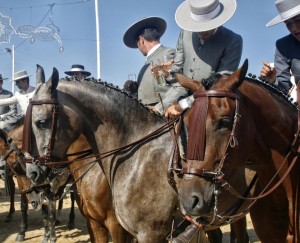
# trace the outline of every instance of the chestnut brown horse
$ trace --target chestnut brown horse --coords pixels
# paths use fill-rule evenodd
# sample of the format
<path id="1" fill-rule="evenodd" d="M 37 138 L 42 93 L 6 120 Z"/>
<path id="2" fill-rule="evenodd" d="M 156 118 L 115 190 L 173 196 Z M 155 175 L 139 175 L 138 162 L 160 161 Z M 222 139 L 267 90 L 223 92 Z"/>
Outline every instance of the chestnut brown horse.
<path id="1" fill-rule="evenodd" d="M 25 167 L 22 168 L 22 165 L 25 166 L 25 162 L 21 162 L 22 158 L 21 159 L 22 153 L 20 149 L 19 149 L 17 145 L 21 146 L 21 140 L 19 140 L 19 135 L 22 137 L 23 126 L 18 125 L 9 133 L 15 140 L 16 144 L 13 143 L 6 132 L 0 128 L 0 152 L 1 156 L 6 162 L 7 167 L 9 167 L 13 174 L 16 178 L 17 183 L 21 196 L 21 221 L 20 226 L 21 230 L 17 235 L 16 240 L 17 242 L 24 241 L 26 231 L 28 227 L 28 204 L 29 200 L 32 203 L 33 207 L 38 206 L 35 202 L 38 198 L 37 194 L 34 192 L 26 194 L 22 192 L 28 188 L 31 184 L 30 180 L 26 176 L 25 171 Z M 42 210 L 43 218 L 45 225 L 48 224 L 48 218 L 47 207 L 43 205 Z M 15 186 L 15 184 L 12 185 Z M 46 227 L 45 230 L 46 233 Z"/>
<path id="2" fill-rule="evenodd" d="M 9 196 L 10 200 L 10 206 L 9 211 L 6 217 L 5 218 L 5 222 L 8 223 L 12 222 L 13 218 L 13 215 L 15 211 L 15 183 L 13 179 L 13 174 L 10 169 L 9 166 L 6 166 L 6 161 L 1 156 L 0 161 L 0 179 L 4 181 L 5 185 L 6 192 Z M 3 146 L 0 140 L 0 148 Z"/>
<path id="3" fill-rule="evenodd" d="M 75 197 L 81 213 L 86 217 L 91 242 L 108 243 L 110 234 L 113 242 L 120 243 L 130 242 L 131 236 L 121 227 L 116 218 L 112 205 L 110 191 L 108 183 L 101 169 L 98 164 L 92 163 L 92 167 L 87 170 L 94 158 L 88 159 L 80 159 L 69 164 L 69 168 L 72 173 L 73 179 L 76 180 L 76 190 Z M 9 146 L 7 142 L 8 137 L 20 148 L 22 146 L 23 130 L 23 124 L 10 131 L 7 138 L 6 133 L 0 129 L 0 149 L 4 154 L 9 150 Z M 12 167 L 15 173 L 20 191 L 30 188 L 30 181 L 25 175 L 23 169 L 16 165 L 17 157 L 16 159 L 16 154 L 12 154 L 8 159 L 7 163 Z M 73 143 L 68 151 L 68 159 L 73 161 L 78 157 L 77 152 L 86 151 L 90 148 L 84 136 L 81 135 L 75 143 Z M 22 241 L 25 237 L 25 232 L 27 228 L 27 220 L 28 200 L 25 193 L 21 193 L 22 202 L 21 207 L 22 214 L 21 231 L 17 237 L 17 241 Z M 94 183 L 89 183 L 92 177 L 95 184 L 100 185 L 100 190 L 94 191 Z M 70 216 L 70 220 L 75 218 L 71 216 L 75 213 L 71 211 Z M 29 193 L 29 200 L 31 199 Z M 32 200 L 36 200 L 34 197 Z"/>
<path id="4" fill-rule="evenodd" d="M 248 65 L 247 59 L 243 66 L 230 76 L 215 77 L 214 81 L 209 85 L 203 85 L 199 82 L 192 81 L 177 75 L 180 84 L 194 92 L 195 100 L 191 108 L 187 112 L 185 118 L 190 133 L 187 151 L 187 164 L 181 171 L 184 175 L 179 186 L 179 197 L 183 213 L 206 225 L 219 224 L 229 221 L 249 211 L 256 232 L 261 242 L 266 243 L 299 242 L 299 168 L 298 154 L 299 148 L 299 136 L 297 128 L 297 107 L 289 101 L 288 97 L 271 85 L 249 78 L 245 78 Z M 245 200 L 243 205 L 234 215 L 230 215 L 232 206 L 238 197 L 243 199 L 242 193 L 248 189 L 242 187 L 248 176 L 244 174 L 246 168 L 256 172 L 258 177 L 252 197 Z"/>
<path id="5" fill-rule="evenodd" d="M 46 169 L 41 170 L 40 166 L 53 166 L 52 158 L 63 160 L 70 145 L 83 133 L 87 139 L 94 153 L 106 152 L 99 159 L 99 164 L 103 170 L 110 186 L 112 200 L 117 218 L 123 227 L 135 237 L 138 241 L 143 243 L 166 242 L 165 238 L 170 231 L 174 212 L 178 205 L 178 200 L 176 192 L 168 183 L 167 177 L 168 169 L 168 161 L 173 149 L 172 137 L 170 131 L 172 127 L 165 118 L 152 113 L 144 106 L 128 95 L 117 88 L 102 82 L 78 80 L 58 79 L 58 73 L 55 68 L 51 77 L 46 83 L 39 85 L 31 103 L 29 116 L 32 121 L 28 120 L 34 136 L 26 142 L 35 141 L 38 146 L 38 152 L 33 148 L 28 147 L 33 157 L 33 163 L 27 163 L 27 169 L 28 175 L 35 183 L 42 184 L 47 180 L 48 175 Z M 87 183 L 94 185 L 94 190 L 101 190 L 100 184 L 94 184 L 94 178 L 88 178 Z M 138 138 L 142 139 L 136 142 Z"/>

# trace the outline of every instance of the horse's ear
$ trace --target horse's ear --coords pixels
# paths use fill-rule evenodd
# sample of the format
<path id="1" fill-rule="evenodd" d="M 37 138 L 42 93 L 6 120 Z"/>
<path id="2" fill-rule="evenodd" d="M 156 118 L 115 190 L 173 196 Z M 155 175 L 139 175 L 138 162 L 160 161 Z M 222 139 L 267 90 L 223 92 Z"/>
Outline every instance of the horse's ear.
<path id="1" fill-rule="evenodd" d="M 177 82 L 183 87 L 192 91 L 193 92 L 202 88 L 204 88 L 204 86 L 199 82 L 189 78 L 182 74 L 176 73 L 175 76 Z"/>
<path id="2" fill-rule="evenodd" d="M 58 85 L 59 79 L 59 75 L 58 71 L 54 66 L 52 74 L 48 81 L 47 82 L 48 89 L 51 93 L 53 95 Z"/>
<path id="3" fill-rule="evenodd" d="M 235 90 L 236 89 L 242 84 L 245 79 L 246 74 L 248 69 L 248 59 L 246 59 L 241 67 L 237 70 L 230 76 L 226 82 L 226 84 L 231 90 Z"/>
<path id="4" fill-rule="evenodd" d="M 36 86 L 37 88 L 40 84 L 45 83 L 45 77 L 44 70 L 41 66 L 37 64 L 36 67 L 37 65 L 36 76 Z"/>

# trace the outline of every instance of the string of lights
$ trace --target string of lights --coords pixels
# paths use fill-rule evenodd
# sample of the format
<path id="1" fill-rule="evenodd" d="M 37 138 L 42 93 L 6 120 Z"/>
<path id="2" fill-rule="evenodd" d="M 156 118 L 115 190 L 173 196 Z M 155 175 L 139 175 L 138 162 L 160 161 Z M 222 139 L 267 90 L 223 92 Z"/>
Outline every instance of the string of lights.
<path id="1" fill-rule="evenodd" d="M 92 0 L 83 0 L 81 1 L 76 1 L 64 3 L 53 3 L 38 5 L 27 6 L 17 7 L 4 7 L 0 6 L 0 9 L 7 9 L 11 10 L 18 9 L 26 9 L 37 8 L 49 6 L 53 5 L 53 6 L 57 5 L 57 6 L 61 5 L 60 6 L 66 5 L 79 4 L 85 3 L 90 1 Z"/>
<path id="2" fill-rule="evenodd" d="M 91 0 L 83 0 L 81 1 L 75 1 L 63 3 L 54 3 L 48 4 L 27 6 L 21 7 L 12 7 L 6 8 L 0 6 L 0 9 L 10 9 L 10 16 L 3 16 L 0 12 L 0 44 L 6 43 L 10 43 L 10 38 L 12 34 L 15 34 L 24 40 L 15 46 L 15 50 L 22 45 L 28 40 L 33 44 L 36 40 L 41 41 L 57 41 L 59 46 L 59 51 L 62 52 L 64 51 L 63 42 L 59 34 L 60 30 L 58 26 L 54 24 L 54 21 L 52 20 L 53 12 L 53 8 L 55 5 L 59 6 L 78 4 L 89 2 Z M 37 26 L 26 24 L 19 27 L 15 29 L 11 24 L 12 14 L 13 10 L 20 9 L 29 9 L 32 13 L 32 9 L 41 7 L 49 7 L 49 9 L 41 20 Z M 49 20 L 51 23 L 44 26 L 40 26 L 45 19 L 49 14 L 50 13 Z M 0 55 L 7 54 L 7 51 L 0 51 Z"/>

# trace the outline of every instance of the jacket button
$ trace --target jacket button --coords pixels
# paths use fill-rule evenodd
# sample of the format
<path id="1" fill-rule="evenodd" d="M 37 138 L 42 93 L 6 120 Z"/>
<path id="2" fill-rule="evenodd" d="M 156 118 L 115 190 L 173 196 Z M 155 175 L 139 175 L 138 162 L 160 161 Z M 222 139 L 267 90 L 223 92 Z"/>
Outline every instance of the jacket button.
<path id="1" fill-rule="evenodd" d="M 193 72 L 193 69 L 190 69 L 190 72 Z"/>

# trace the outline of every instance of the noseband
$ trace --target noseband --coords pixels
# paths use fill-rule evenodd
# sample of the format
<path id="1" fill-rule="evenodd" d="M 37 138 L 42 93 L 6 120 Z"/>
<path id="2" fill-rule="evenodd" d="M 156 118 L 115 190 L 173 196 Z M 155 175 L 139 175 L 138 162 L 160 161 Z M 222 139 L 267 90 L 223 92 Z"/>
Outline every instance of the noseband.
<path id="1" fill-rule="evenodd" d="M 238 144 L 237 140 L 235 136 L 236 127 L 238 120 L 241 116 L 239 113 L 239 105 L 240 95 L 231 91 L 225 91 L 209 90 L 207 91 L 203 91 L 195 92 L 194 96 L 195 100 L 193 106 L 194 104 L 194 111 L 191 116 L 190 123 L 189 134 L 193 134 L 189 138 L 187 152 L 187 159 L 190 161 L 196 161 L 200 163 L 204 161 L 205 149 L 206 125 L 207 116 L 208 112 L 208 101 L 210 97 L 214 97 L 221 98 L 227 97 L 235 100 L 236 105 L 234 119 L 231 134 L 224 153 L 218 167 L 215 171 L 207 171 L 204 166 L 200 166 L 200 168 L 186 167 L 181 170 L 182 174 L 190 174 L 194 175 L 199 176 L 206 179 L 216 181 L 220 181 L 224 175 L 222 171 L 223 166 L 228 152 L 229 147 L 236 147 Z"/>

